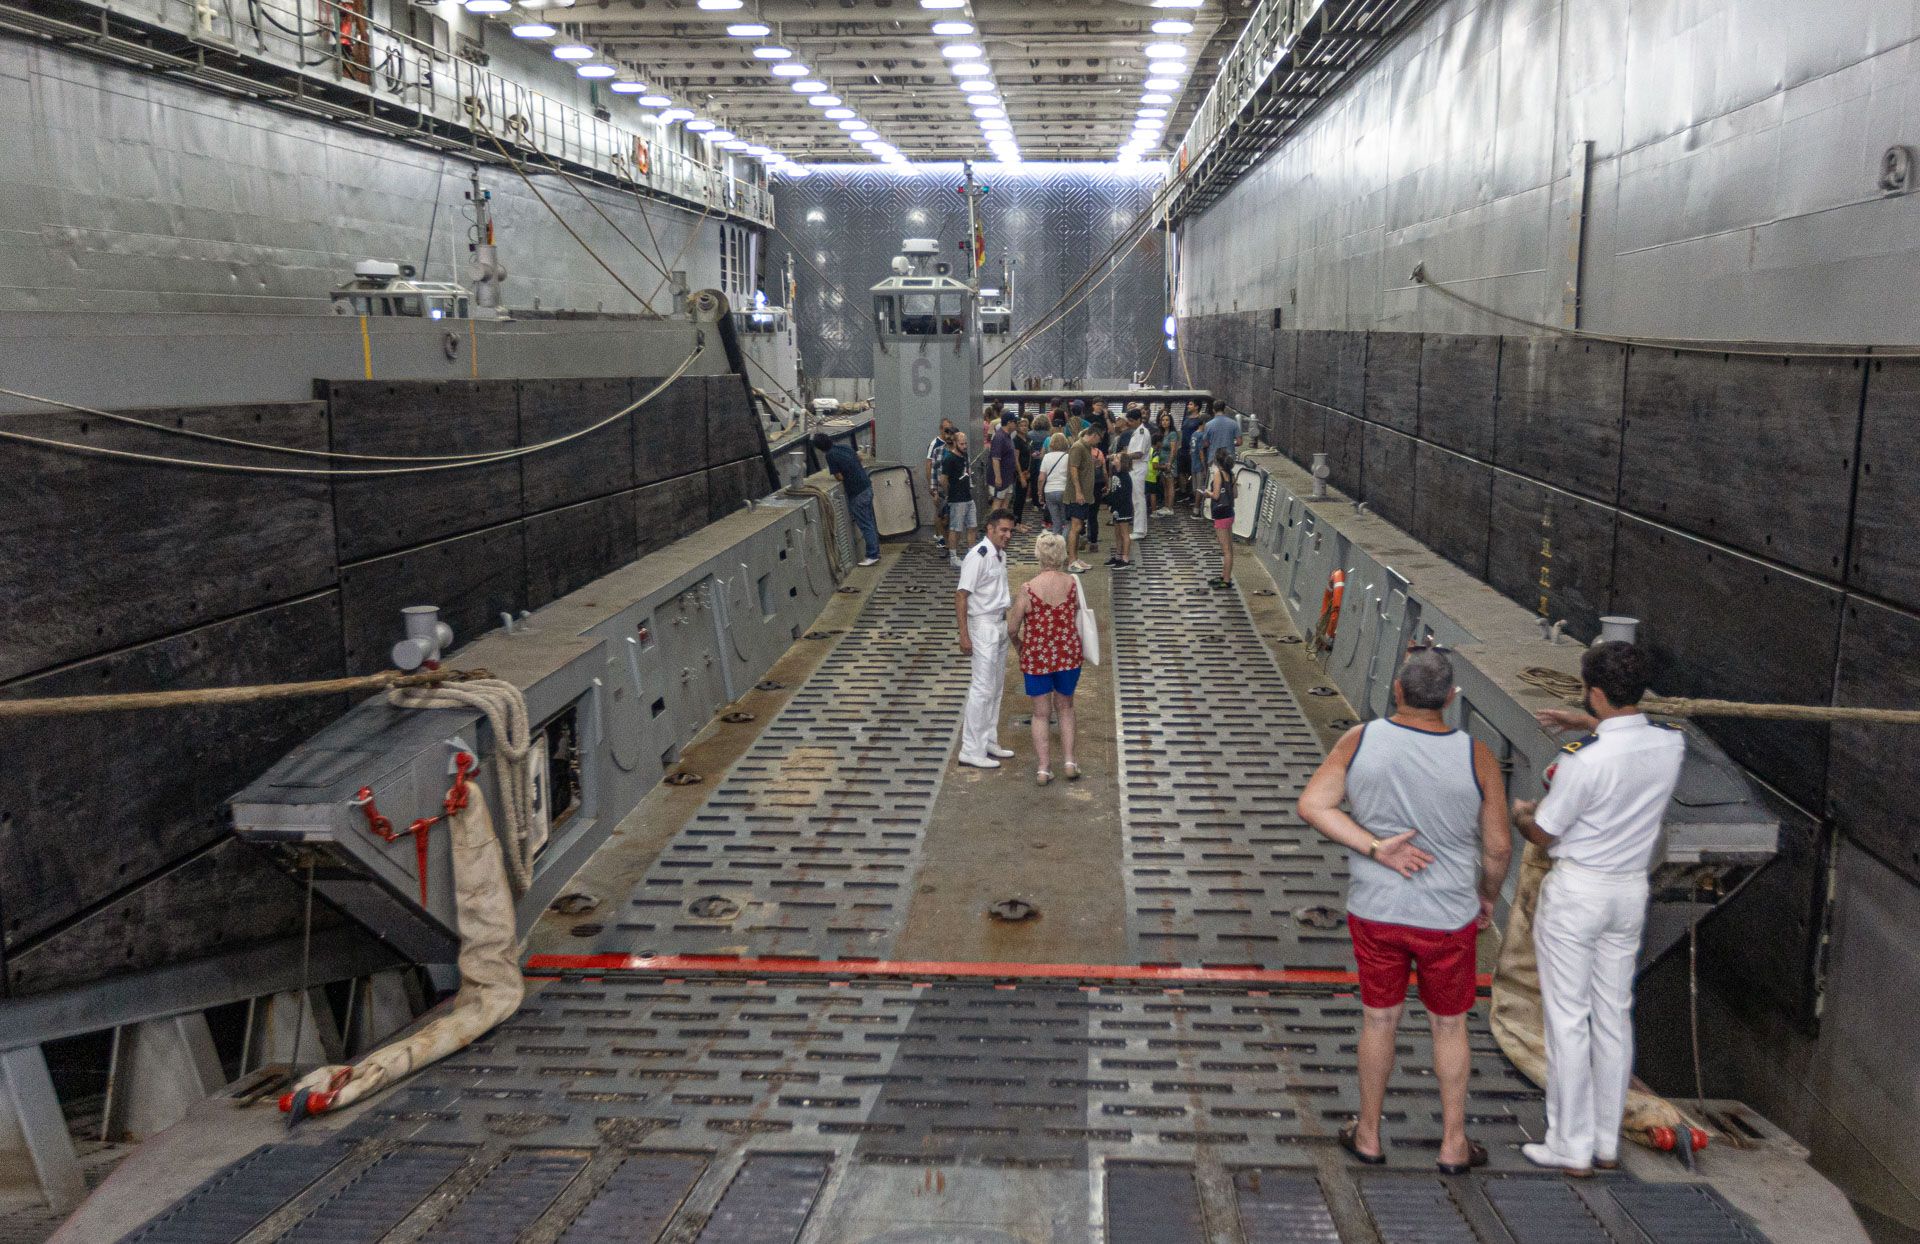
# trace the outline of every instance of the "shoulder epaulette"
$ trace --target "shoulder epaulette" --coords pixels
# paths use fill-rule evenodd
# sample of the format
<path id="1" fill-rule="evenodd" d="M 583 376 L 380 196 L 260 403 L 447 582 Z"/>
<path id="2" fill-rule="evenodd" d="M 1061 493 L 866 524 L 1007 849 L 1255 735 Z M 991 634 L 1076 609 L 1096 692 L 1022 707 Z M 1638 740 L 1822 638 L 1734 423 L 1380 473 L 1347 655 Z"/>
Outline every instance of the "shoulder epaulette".
<path id="1" fill-rule="evenodd" d="M 1655 721 L 1650 720 L 1650 724 L 1658 728 L 1677 732 L 1683 731 L 1684 727 L 1679 723 L 1675 722 Z"/>
<path id="2" fill-rule="evenodd" d="M 1560 750 L 1567 753 L 1576 753 L 1584 747 L 1597 741 L 1600 736 L 1596 733 L 1590 733 L 1563 745 Z"/>

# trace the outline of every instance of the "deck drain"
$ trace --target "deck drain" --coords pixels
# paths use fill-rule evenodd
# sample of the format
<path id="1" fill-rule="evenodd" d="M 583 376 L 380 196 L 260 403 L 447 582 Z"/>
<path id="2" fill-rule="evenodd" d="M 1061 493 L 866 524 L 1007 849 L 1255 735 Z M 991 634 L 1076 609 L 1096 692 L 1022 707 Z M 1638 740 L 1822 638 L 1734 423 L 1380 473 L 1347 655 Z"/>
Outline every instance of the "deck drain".
<path id="1" fill-rule="evenodd" d="M 1257 597 L 1272 597 L 1277 595 L 1276 590 L 1263 588 L 1255 591 L 1253 595 Z"/>
<path id="2" fill-rule="evenodd" d="M 1335 688 L 1326 686 L 1317 686 L 1308 691 L 1309 695 L 1322 698 L 1336 696 L 1338 693 Z"/>
<path id="3" fill-rule="evenodd" d="M 990 905 L 987 911 L 989 916 L 996 920 L 1006 922 L 1021 922 L 1037 917 L 1039 913 L 1037 908 L 1031 904 L 1019 899 L 1005 899 Z"/>
<path id="4" fill-rule="evenodd" d="M 718 895 L 709 895 L 694 900 L 688 904 L 687 911 L 691 916 L 701 919 L 728 920 L 738 915 L 740 911 L 739 904 L 731 899 Z"/>
<path id="5" fill-rule="evenodd" d="M 1327 723 L 1327 727 L 1332 730 L 1344 730 L 1349 729 L 1358 724 L 1355 720 L 1347 718 L 1336 718 L 1331 720 Z"/>
<path id="6" fill-rule="evenodd" d="M 600 900 L 595 896 L 582 892 L 570 892 L 555 899 L 550 906 L 551 910 L 563 915 L 580 915 L 590 912 L 598 907 Z"/>
<path id="7" fill-rule="evenodd" d="M 742 724 L 757 720 L 757 716 L 751 712 L 736 710 L 722 715 L 721 721 L 728 724 Z"/>
<path id="8" fill-rule="evenodd" d="M 1296 909 L 1293 914 L 1295 921 L 1302 926 L 1313 929 L 1328 930 L 1340 927 L 1345 919 L 1344 913 L 1337 908 L 1321 905 L 1314 905 Z"/>
<path id="9" fill-rule="evenodd" d="M 704 780 L 702 775 L 691 771 L 681 770 L 670 774 L 664 779 L 665 783 L 672 786 L 689 786 L 699 784 Z"/>
<path id="10" fill-rule="evenodd" d="M 1283 644 L 1299 644 L 1303 642 L 1302 638 L 1297 635 L 1288 634 L 1277 637 L 1276 642 Z"/>
<path id="11" fill-rule="evenodd" d="M 768 692 L 786 689 L 787 684 L 774 680 L 769 679 L 756 683 L 754 687 L 755 691 Z"/>
<path id="12" fill-rule="evenodd" d="M 844 595 L 854 595 L 859 593 L 860 588 L 850 585 L 837 588 L 837 594 Z"/>
<path id="13" fill-rule="evenodd" d="M 573 926 L 569 931 L 571 936 L 581 938 L 595 937 L 603 931 L 604 926 L 598 923 L 584 923 Z"/>

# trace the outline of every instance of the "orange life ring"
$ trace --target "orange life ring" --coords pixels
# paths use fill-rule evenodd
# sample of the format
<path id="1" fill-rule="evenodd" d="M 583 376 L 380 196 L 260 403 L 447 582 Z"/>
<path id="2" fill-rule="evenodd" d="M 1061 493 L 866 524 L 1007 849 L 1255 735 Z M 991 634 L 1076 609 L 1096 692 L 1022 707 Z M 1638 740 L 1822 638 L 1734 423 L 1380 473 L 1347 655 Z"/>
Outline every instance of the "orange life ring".
<path id="1" fill-rule="evenodd" d="M 637 173 L 642 176 L 650 175 L 650 150 L 646 141 L 636 137 L 634 141 L 633 165 Z"/>
<path id="2" fill-rule="evenodd" d="M 1336 569 L 1331 573 L 1328 586 L 1323 595 L 1319 620 L 1316 630 L 1319 644 L 1330 649 L 1336 636 L 1344 593 L 1345 580 L 1343 571 Z"/>

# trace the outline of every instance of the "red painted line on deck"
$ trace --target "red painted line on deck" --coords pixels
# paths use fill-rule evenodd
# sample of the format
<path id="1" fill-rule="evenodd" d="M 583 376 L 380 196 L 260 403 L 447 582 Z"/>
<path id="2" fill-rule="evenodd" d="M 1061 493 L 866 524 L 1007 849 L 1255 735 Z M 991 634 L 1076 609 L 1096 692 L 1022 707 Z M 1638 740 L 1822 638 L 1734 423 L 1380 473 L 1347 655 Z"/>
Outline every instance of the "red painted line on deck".
<path id="1" fill-rule="evenodd" d="M 539 954 L 528 957 L 528 974 L 544 971 L 608 972 L 723 973 L 762 976 L 790 975 L 900 977 L 912 978 L 943 977 L 1010 979 L 1090 979 L 1134 981 L 1158 984 L 1215 983 L 1358 986 L 1357 973 L 1339 970 L 1025 963 L 871 960 L 821 960 L 808 958 L 681 955 L 644 956 L 613 953 L 590 954 Z M 1490 987 L 1491 975 L 1477 977 L 1479 988 Z"/>

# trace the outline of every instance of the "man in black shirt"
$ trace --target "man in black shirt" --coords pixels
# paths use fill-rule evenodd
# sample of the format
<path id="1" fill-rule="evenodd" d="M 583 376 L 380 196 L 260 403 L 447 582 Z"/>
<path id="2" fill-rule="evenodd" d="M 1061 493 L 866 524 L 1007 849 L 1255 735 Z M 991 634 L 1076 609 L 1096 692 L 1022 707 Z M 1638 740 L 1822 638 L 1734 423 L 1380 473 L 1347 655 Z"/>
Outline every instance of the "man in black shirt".
<path id="1" fill-rule="evenodd" d="M 948 527 L 951 547 L 955 549 L 971 549 L 976 542 L 978 524 L 968 457 L 968 440 L 965 432 L 956 432 L 942 460 L 941 471 L 946 483 Z M 950 553 L 950 561 L 957 568 L 962 564 L 958 553 Z M 951 538 L 963 534 L 964 538 L 954 545 Z"/>
<path id="2" fill-rule="evenodd" d="M 824 457 L 825 467 L 843 486 L 850 515 L 864 542 L 866 557 L 858 564 L 863 567 L 877 564 L 879 560 L 879 542 L 870 479 L 855 450 L 848 444 L 834 442 L 825 433 L 815 433 L 811 439 L 812 446 Z"/>

